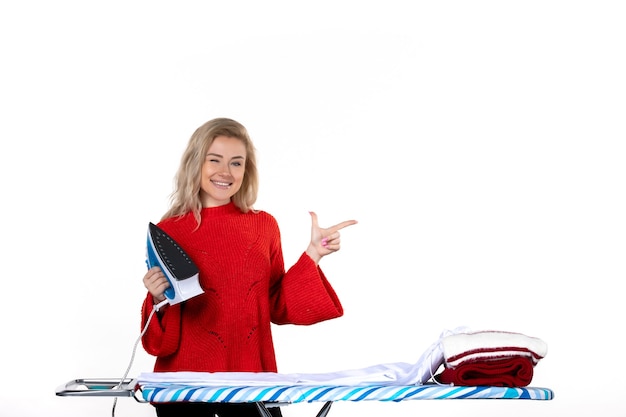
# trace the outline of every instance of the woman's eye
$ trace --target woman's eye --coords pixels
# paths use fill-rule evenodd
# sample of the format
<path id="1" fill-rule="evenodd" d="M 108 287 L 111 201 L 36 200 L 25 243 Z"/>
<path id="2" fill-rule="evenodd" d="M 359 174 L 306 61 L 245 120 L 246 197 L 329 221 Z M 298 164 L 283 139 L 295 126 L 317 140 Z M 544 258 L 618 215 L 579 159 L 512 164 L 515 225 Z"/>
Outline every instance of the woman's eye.
<path id="1" fill-rule="evenodd" d="M 241 162 L 233 162 L 232 164 L 233 166 L 237 166 L 238 167 L 242 165 Z"/>

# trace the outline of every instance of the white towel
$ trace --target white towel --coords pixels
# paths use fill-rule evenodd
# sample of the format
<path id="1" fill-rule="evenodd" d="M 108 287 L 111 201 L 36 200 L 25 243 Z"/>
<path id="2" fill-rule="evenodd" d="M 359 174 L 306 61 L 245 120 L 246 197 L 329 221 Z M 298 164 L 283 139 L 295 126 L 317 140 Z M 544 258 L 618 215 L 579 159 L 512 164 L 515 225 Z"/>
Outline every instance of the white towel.
<path id="1" fill-rule="evenodd" d="M 443 363 L 443 353 L 441 349 L 441 341 L 444 337 L 460 332 L 463 328 L 458 328 L 454 330 L 444 330 L 439 337 L 420 357 L 417 362 L 412 364 L 401 362 L 383 364 L 371 366 L 364 368 L 325 373 L 295 373 L 287 374 L 268 372 L 164 372 L 141 373 L 138 379 L 139 385 L 164 383 L 197 386 L 266 386 L 321 385 L 344 386 L 397 385 L 420 385 L 428 381 Z"/>
<path id="2" fill-rule="evenodd" d="M 325 373 L 299 373 L 285 374 L 269 372 L 169 372 L 142 373 L 138 379 L 139 384 L 143 385 L 147 383 L 163 383 L 180 384 L 192 386 L 283 386 L 306 385 L 345 385 L 349 386 L 370 385 L 399 385 L 416 384 L 421 378 L 413 378 L 410 373 L 414 366 L 406 363 L 391 363 L 372 366 L 366 368 Z"/>
<path id="3" fill-rule="evenodd" d="M 534 365 L 547 355 L 547 344 L 541 339 L 518 333 L 503 331 L 488 331 L 490 330 L 452 334 L 440 339 L 445 366 L 453 368 L 465 362 L 522 356 L 530 359 Z"/>

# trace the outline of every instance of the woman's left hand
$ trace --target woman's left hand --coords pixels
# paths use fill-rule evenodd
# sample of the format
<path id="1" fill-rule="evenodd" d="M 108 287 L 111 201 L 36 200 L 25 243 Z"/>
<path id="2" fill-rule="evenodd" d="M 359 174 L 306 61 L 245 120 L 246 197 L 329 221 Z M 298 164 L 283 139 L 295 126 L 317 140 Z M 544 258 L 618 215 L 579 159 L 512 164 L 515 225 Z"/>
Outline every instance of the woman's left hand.
<path id="1" fill-rule="evenodd" d="M 320 261 L 322 257 L 339 250 L 340 248 L 340 230 L 348 226 L 356 224 L 357 220 L 350 220 L 344 221 L 329 228 L 321 228 L 319 227 L 316 213 L 310 212 L 312 220 L 311 237 L 311 241 L 306 251 L 307 254 L 313 259 L 316 264 Z"/>

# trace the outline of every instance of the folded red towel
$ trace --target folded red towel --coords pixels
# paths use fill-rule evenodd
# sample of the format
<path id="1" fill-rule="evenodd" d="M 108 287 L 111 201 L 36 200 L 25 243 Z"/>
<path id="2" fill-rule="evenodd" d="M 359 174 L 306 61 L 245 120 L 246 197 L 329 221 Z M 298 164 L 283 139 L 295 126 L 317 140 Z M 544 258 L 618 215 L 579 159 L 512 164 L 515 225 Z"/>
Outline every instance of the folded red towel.
<path id="1" fill-rule="evenodd" d="M 452 384 L 462 386 L 491 386 L 514 387 L 523 387 L 529 385 L 533 377 L 534 366 L 532 360 L 527 357 L 518 356 L 499 359 L 469 362 L 465 362 L 454 368 L 446 368 L 439 374 L 435 376 L 436 381 L 445 384 Z"/>

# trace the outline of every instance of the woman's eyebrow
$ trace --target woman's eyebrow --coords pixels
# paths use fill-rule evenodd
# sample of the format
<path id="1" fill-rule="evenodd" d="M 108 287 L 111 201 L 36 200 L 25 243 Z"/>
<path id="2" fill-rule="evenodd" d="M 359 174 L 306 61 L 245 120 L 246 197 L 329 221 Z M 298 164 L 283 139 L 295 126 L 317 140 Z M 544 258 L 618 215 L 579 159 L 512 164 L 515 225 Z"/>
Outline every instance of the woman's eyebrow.
<path id="1" fill-rule="evenodd" d="M 205 156 L 213 156 L 217 157 L 224 158 L 224 156 L 220 154 L 210 152 Z M 231 160 L 234 159 L 245 159 L 245 157 L 243 156 L 238 155 L 233 157 L 232 156 Z"/>

